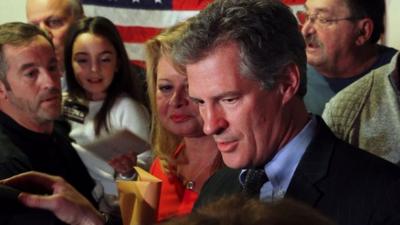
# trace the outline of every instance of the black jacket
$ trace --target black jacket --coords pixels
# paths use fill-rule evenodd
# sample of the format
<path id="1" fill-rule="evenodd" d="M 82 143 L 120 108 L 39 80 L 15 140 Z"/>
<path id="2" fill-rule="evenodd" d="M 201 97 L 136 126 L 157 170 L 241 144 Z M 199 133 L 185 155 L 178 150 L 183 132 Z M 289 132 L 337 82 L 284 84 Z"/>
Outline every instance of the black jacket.
<path id="1" fill-rule="evenodd" d="M 305 203 L 317 209 L 329 217 L 340 225 L 400 225 L 400 168 L 365 151 L 356 148 L 336 138 L 323 121 L 319 117 L 316 134 L 299 163 L 287 190 L 285 197 L 295 199 Z M 238 180 L 239 170 L 224 168 L 211 177 L 204 186 L 200 194 L 196 208 L 224 195 L 228 195 L 242 191 Z"/>
<path id="2" fill-rule="evenodd" d="M 96 206 L 96 203 L 91 194 L 94 187 L 94 182 L 88 173 L 86 168 L 67 138 L 59 132 L 55 130 L 52 134 L 42 134 L 30 131 L 21 126 L 4 113 L 0 111 L 0 180 L 23 172 L 33 170 L 63 177 L 67 181 Z M 24 207 L 17 202 L 16 198 L 8 198 L 10 192 L 1 187 L 0 192 L 0 224 L 39 224 L 48 225 L 61 223 L 48 211 L 31 209 Z M 21 191 L 32 192 L 29 188 Z"/>

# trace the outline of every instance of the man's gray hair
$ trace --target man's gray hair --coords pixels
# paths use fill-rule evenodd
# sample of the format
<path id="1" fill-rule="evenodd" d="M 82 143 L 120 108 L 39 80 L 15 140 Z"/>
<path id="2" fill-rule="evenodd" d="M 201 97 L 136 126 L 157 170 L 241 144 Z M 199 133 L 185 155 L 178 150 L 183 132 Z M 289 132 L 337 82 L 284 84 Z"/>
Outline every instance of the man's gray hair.
<path id="1" fill-rule="evenodd" d="M 24 23 L 20 22 L 11 22 L 0 25 L 0 80 L 6 85 L 8 84 L 6 78 L 8 68 L 7 61 L 6 57 L 4 53 L 4 46 L 7 45 L 18 46 L 22 46 L 30 43 L 38 36 L 42 36 L 46 38 L 53 47 L 54 47 L 51 40 L 45 32 L 39 28 L 31 24 Z"/>
<path id="2" fill-rule="evenodd" d="M 197 62 L 203 59 L 215 49 L 227 43 L 236 43 L 239 49 L 241 62 L 237 65 L 231 66 L 239 66 L 241 75 L 259 82 L 262 88 L 267 89 L 273 89 L 278 80 L 282 80 L 288 65 L 295 64 L 298 68 L 300 72 L 300 84 L 297 96 L 304 96 L 306 89 L 306 60 L 305 45 L 303 37 L 300 32 L 297 21 L 290 8 L 278 0 L 216 0 L 194 18 L 183 37 L 173 50 L 173 56 L 177 62 L 185 65 Z"/>

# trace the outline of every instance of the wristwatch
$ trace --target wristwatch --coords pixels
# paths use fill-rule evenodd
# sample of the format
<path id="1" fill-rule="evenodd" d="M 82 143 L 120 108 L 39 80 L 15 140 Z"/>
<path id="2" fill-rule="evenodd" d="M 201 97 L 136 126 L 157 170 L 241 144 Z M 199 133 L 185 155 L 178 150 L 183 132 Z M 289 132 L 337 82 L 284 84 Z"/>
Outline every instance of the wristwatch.
<path id="1" fill-rule="evenodd" d="M 135 180 L 137 176 L 137 174 L 135 170 L 133 168 L 132 171 L 131 171 L 127 174 L 116 173 L 116 179 L 127 180 Z"/>

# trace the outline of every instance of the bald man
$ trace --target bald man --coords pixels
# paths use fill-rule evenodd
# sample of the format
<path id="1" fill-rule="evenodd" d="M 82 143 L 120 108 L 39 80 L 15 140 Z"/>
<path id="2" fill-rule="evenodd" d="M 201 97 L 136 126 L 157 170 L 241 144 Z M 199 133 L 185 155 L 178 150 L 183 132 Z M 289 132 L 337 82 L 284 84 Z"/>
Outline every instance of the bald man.
<path id="1" fill-rule="evenodd" d="M 63 68 L 64 53 L 64 40 L 67 32 L 70 26 L 77 20 L 84 17 L 83 9 L 81 4 L 79 0 L 26 0 L 26 13 L 28 22 L 38 26 L 42 29 L 48 32 L 49 36 L 50 36 L 55 47 L 56 55 L 59 62 L 60 62 L 61 68 Z"/>

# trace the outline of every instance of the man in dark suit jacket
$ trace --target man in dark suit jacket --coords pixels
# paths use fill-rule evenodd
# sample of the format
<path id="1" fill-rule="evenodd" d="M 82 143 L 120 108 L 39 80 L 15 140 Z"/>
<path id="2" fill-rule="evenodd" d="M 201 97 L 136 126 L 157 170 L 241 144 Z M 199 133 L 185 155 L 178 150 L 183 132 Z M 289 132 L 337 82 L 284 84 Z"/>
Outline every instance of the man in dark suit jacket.
<path id="1" fill-rule="evenodd" d="M 320 118 L 309 114 L 306 110 L 302 98 L 306 92 L 306 66 L 305 45 L 298 28 L 297 22 L 290 10 L 279 1 L 267 0 L 217 0 L 193 19 L 185 35 L 174 50 L 174 56 L 179 63 L 186 65 L 188 79 L 189 95 L 199 106 L 200 113 L 204 121 L 203 131 L 209 135 L 213 135 L 226 165 L 232 169 L 226 168 L 216 174 L 206 183 L 201 192 L 198 204 L 211 199 L 242 191 L 242 184 L 246 185 L 251 170 L 262 167 L 269 180 L 256 189 L 261 200 L 267 201 L 288 197 L 304 202 L 318 209 L 341 225 L 378 224 L 400 224 L 400 169 L 396 166 L 338 140 Z M 359 25 L 353 23 L 355 30 Z"/>
<path id="2" fill-rule="evenodd" d="M 323 121 L 319 119 L 318 124 L 318 132 L 304 154 L 299 164 L 288 188 L 285 197 L 295 199 L 306 203 L 318 209 L 340 224 L 398 224 L 400 220 L 400 196 L 398 191 L 400 186 L 399 169 L 395 166 L 364 151 L 353 147 L 336 138 Z M 201 191 L 196 207 L 200 207 L 224 196 L 243 192 L 238 178 L 241 170 L 237 169 L 224 168 L 211 177 Z M 367 212 L 374 212 L 372 216 L 367 216 Z"/>

